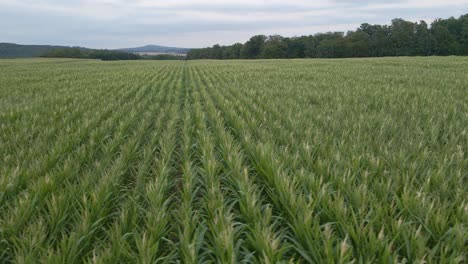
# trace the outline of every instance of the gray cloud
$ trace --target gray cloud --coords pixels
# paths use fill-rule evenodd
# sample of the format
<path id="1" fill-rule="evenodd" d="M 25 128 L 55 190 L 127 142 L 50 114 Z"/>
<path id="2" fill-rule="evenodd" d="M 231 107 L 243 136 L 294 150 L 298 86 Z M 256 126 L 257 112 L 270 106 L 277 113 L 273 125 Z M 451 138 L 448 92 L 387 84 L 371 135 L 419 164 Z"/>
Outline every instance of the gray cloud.
<path id="1" fill-rule="evenodd" d="M 234 42 L 244 42 L 250 35 L 259 34 L 306 35 L 324 31 L 335 30 L 345 31 L 354 29 L 361 23 L 389 23 L 391 19 L 398 17 L 415 21 L 423 19 L 430 21 L 439 17 L 459 16 L 468 10 L 468 0 L 403 0 L 390 2 L 382 0 L 321 0 L 310 3 L 306 1 L 291 1 L 237 0 L 216 1 L 200 0 L 157 1 L 141 0 L 134 1 L 124 0 L 71 0 L 67 1 L 51 0 L 0 0 L 0 42 L 14 42 L 28 44 L 50 44 L 73 45 L 102 48 L 113 48 L 149 44 L 156 44 L 189 47 L 200 47 L 216 44 L 230 44 Z"/>

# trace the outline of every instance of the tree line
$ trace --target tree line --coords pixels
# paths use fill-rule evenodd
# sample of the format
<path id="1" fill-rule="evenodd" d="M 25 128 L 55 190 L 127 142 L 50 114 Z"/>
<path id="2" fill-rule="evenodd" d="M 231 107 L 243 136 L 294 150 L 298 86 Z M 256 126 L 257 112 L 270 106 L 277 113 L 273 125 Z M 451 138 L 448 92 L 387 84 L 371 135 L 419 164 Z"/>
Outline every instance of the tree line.
<path id="1" fill-rule="evenodd" d="M 106 61 L 117 60 L 181 60 L 186 58 L 183 56 L 178 56 L 170 54 L 146 55 L 140 55 L 133 53 L 120 51 L 110 50 L 106 50 L 88 49 L 76 47 L 65 47 L 63 48 L 55 48 L 41 55 L 41 57 L 52 58 L 65 58 L 88 59 L 98 59 Z"/>
<path id="2" fill-rule="evenodd" d="M 49 51 L 42 55 L 41 57 L 54 58 L 66 58 L 89 59 L 99 59 L 108 61 L 109 60 L 135 60 L 140 59 L 139 55 L 131 53 L 117 51 L 105 50 L 86 49 L 82 48 L 75 47 L 67 48 L 56 48 Z"/>
<path id="3" fill-rule="evenodd" d="M 283 37 L 279 35 L 266 36 L 262 35 L 253 36 L 244 44 L 238 43 L 228 46 L 215 45 L 211 47 L 190 50 L 187 55 L 187 59 L 261 59 L 284 58 L 335 58 L 358 57 L 407 56 L 454 55 L 468 55 L 468 13 L 457 18 L 451 17 L 447 19 L 437 19 L 429 25 L 423 20 L 417 23 L 399 19 L 392 20 L 390 25 L 373 25 L 365 23 L 354 31 L 342 32 L 335 32 L 319 33 L 314 35 L 295 37 Z"/>

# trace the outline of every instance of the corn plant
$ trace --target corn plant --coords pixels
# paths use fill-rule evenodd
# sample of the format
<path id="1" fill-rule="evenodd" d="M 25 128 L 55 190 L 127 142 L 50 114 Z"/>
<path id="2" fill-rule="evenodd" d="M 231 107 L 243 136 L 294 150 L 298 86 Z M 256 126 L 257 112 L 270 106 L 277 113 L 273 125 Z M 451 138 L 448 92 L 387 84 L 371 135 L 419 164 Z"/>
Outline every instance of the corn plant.
<path id="1" fill-rule="evenodd" d="M 467 59 L 462 57 L 428 57 L 324 60 L 182 61 L 136 61 L 106 62 L 90 60 L 47 59 L 0 60 L 0 263 L 380 263 L 467 263 L 468 183 L 468 96 Z"/>

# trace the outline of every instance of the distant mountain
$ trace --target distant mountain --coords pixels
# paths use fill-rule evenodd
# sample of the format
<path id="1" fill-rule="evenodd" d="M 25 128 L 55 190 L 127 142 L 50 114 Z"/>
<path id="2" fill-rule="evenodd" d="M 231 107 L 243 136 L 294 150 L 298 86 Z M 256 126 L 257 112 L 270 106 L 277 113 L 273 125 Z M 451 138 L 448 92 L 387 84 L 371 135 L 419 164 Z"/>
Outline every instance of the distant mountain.
<path id="1" fill-rule="evenodd" d="M 61 48 L 71 48 L 66 46 L 42 45 L 23 45 L 11 43 L 0 43 L 0 58 L 23 58 L 38 57 L 43 55 L 49 52 L 54 49 Z M 86 48 L 77 47 L 81 49 L 85 49 Z"/>
<path id="2" fill-rule="evenodd" d="M 158 53 L 179 54 L 185 54 L 191 49 L 185 48 L 170 47 L 155 45 L 147 45 L 145 46 L 132 48 L 128 48 L 118 49 L 118 50 L 127 52 L 138 53 Z"/>
<path id="3" fill-rule="evenodd" d="M 75 47 L 52 45 L 25 45 L 10 43 L 0 43 L 0 58 L 24 58 L 39 57 L 49 53 L 55 49 L 65 49 L 78 48 L 82 50 L 91 50 L 91 49 L 80 47 Z M 117 49 L 116 51 L 126 52 L 130 53 L 167 54 L 183 55 L 187 54 L 190 49 L 185 48 L 169 47 L 154 45 L 147 45 L 147 46 L 132 48 Z"/>

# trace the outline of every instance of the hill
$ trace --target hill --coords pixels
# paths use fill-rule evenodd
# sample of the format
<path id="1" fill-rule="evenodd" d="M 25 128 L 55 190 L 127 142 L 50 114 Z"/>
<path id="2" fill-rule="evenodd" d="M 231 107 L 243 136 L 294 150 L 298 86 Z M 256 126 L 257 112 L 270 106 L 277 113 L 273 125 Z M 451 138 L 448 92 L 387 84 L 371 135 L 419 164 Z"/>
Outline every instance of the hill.
<path id="1" fill-rule="evenodd" d="M 119 49 L 117 50 L 122 51 L 136 53 L 159 53 L 178 54 L 186 54 L 191 50 L 187 48 L 170 47 L 155 45 L 146 45 L 146 46 L 130 48 L 125 48 Z"/>
<path id="2" fill-rule="evenodd" d="M 61 58 L 93 59 L 110 60 L 132 60 L 143 59 L 143 57 L 133 53 L 119 50 L 93 49 L 77 47 L 50 45 L 23 45 L 11 43 L 0 43 L 0 58 L 29 58 L 38 57 Z"/>
<path id="3" fill-rule="evenodd" d="M 52 45 L 24 45 L 12 43 L 0 43 L 0 58 L 27 58 L 45 56 L 43 55 L 49 54 L 55 50 L 64 50 L 71 49 L 75 50 L 78 49 L 84 51 L 90 51 L 91 49 L 80 47 L 75 47 Z M 167 54 L 184 55 L 188 53 L 191 49 L 173 47 L 169 47 L 154 45 L 149 45 L 141 47 L 129 48 L 118 49 L 114 51 L 133 53 L 146 54 L 156 55 L 157 54 Z"/>
<path id="4" fill-rule="evenodd" d="M 0 43 L 0 58 L 21 58 L 38 57 L 43 55 L 55 49 L 59 49 L 70 48 L 65 46 L 47 45 L 23 45 L 11 43 Z M 81 49 L 85 49 L 86 48 L 77 47 Z"/>

